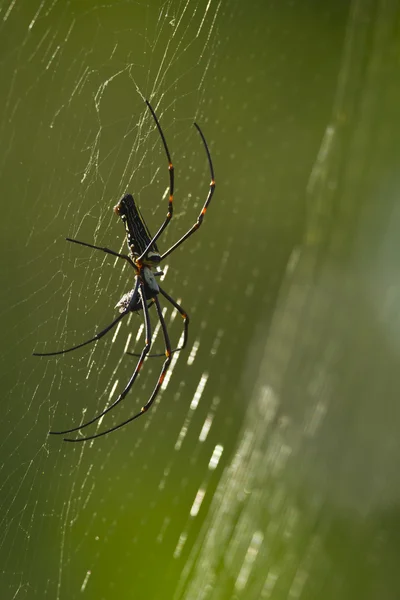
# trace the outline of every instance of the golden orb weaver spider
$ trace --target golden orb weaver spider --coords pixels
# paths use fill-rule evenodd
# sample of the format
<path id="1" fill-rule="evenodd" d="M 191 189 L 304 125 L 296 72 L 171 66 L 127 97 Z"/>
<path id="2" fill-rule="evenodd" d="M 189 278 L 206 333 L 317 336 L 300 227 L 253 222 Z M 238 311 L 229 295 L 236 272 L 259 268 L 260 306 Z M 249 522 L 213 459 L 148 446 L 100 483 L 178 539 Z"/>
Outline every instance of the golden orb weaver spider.
<path id="1" fill-rule="evenodd" d="M 172 359 L 172 354 L 183 349 L 187 345 L 189 317 L 183 308 L 157 283 L 156 278 L 163 271 L 156 270 L 159 264 L 176 249 L 200 227 L 215 190 L 215 180 L 212 159 L 206 140 L 199 126 L 194 123 L 203 143 L 207 156 L 211 177 L 210 187 L 206 200 L 194 225 L 164 253 L 160 254 L 156 242 L 168 225 L 173 216 L 174 170 L 167 142 L 157 117 L 150 103 L 146 99 L 146 104 L 153 118 L 161 138 L 168 161 L 169 185 L 168 211 L 164 221 L 155 235 L 151 236 L 132 195 L 126 194 L 114 208 L 115 213 L 121 218 L 125 226 L 129 254 L 122 254 L 105 247 L 97 246 L 66 237 L 67 241 L 95 249 L 127 261 L 134 271 L 135 283 L 134 288 L 123 296 L 116 306 L 120 313 L 114 321 L 92 338 L 80 344 L 60 351 L 42 353 L 34 352 L 33 356 L 53 356 L 68 353 L 100 339 L 110 331 L 120 321 L 131 312 L 143 311 L 145 335 L 145 343 L 133 373 L 124 389 L 113 403 L 96 416 L 80 425 L 63 431 L 49 431 L 53 435 L 64 435 L 79 431 L 96 422 L 113 409 L 124 399 L 134 384 L 146 358 L 163 355 L 149 355 L 152 342 L 152 332 L 149 314 L 149 308 L 154 304 L 161 327 L 165 346 L 165 359 L 157 382 L 149 399 L 139 412 L 117 425 L 99 433 L 90 436 L 74 438 L 63 438 L 68 442 L 78 442 L 91 440 L 115 431 L 141 416 L 151 407 L 160 389 Z M 158 297 L 160 294 L 179 312 L 184 321 L 183 338 L 181 346 L 172 350 L 170 340 Z"/>

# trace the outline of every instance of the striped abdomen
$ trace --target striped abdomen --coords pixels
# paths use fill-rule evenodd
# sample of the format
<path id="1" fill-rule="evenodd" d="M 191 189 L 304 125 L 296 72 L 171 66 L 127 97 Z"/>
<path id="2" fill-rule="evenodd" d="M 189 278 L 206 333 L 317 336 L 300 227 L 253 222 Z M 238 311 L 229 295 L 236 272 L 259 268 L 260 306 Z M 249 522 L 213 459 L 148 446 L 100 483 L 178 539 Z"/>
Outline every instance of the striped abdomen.
<path id="1" fill-rule="evenodd" d="M 131 194 L 126 194 L 115 207 L 114 211 L 120 216 L 124 223 L 126 231 L 128 247 L 133 256 L 137 258 L 141 256 L 148 246 L 151 241 L 152 237 L 144 220 Z M 160 260 L 160 255 L 156 243 L 150 245 L 143 261 L 157 264 Z"/>

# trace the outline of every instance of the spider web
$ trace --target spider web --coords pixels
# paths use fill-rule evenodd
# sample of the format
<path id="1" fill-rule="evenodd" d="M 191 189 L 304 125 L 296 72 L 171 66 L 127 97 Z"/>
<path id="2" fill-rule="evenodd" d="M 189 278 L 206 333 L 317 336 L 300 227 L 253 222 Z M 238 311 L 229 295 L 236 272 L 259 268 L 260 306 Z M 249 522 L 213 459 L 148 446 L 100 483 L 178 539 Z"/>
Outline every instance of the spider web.
<path id="1" fill-rule="evenodd" d="M 335 546 L 332 523 L 350 533 L 346 540 L 350 562 L 368 590 L 378 588 L 389 599 L 394 588 L 390 563 L 392 538 L 369 515 L 396 498 L 397 487 L 386 485 L 394 469 L 392 428 L 364 426 L 359 441 L 356 424 L 361 413 L 373 404 L 355 403 L 350 416 L 330 407 L 342 373 L 348 377 L 350 398 L 363 389 L 342 366 L 341 360 L 362 371 L 369 362 L 353 361 L 351 352 L 363 347 L 345 334 L 350 321 L 336 318 L 337 337 L 330 328 L 330 291 L 341 285 L 338 301 L 347 302 L 340 261 L 323 271 L 331 247 L 339 247 L 344 263 L 356 217 L 350 230 L 352 181 L 362 179 L 361 159 L 377 110 L 371 104 L 382 81 L 376 76 L 398 7 L 395 2 L 332 2 L 257 2 L 247 8 L 241 2 L 216 0 L 153 2 L 0 2 L 1 93 L 2 273 L 2 380 L 0 594 L 2 598 L 292 598 L 311 598 L 317 587 L 324 597 L 357 597 Z M 163 252 L 194 224 L 208 192 L 209 174 L 205 152 L 192 121 L 201 125 L 213 158 L 218 188 L 200 231 L 167 258 L 162 285 L 191 315 L 189 348 L 175 357 L 153 409 L 134 423 L 95 442 L 73 445 L 46 434 L 51 429 L 67 429 L 100 413 L 125 386 L 138 360 L 125 352 L 140 352 L 144 342 L 142 317 L 133 314 L 99 342 L 65 356 L 36 359 L 30 355 L 80 344 L 113 321 L 117 301 L 134 286 L 131 269 L 108 255 L 65 242 L 66 236 L 125 252 L 124 227 L 111 209 L 126 191 L 133 194 L 153 234 L 167 213 L 168 167 L 162 144 L 143 99 L 151 100 L 168 142 L 176 172 L 175 217 L 157 245 Z M 137 412 L 148 399 L 161 370 L 163 358 L 148 359 L 125 401 L 90 430 L 106 430 Z M 390 559 L 371 570 L 368 558 L 351 563 L 350 551 L 366 542 Z M 170 306 L 162 304 L 174 347 L 182 335 L 182 320 Z M 373 470 L 363 466 L 361 456 L 377 438 L 386 441 Z M 338 449 L 331 439 L 349 422 L 347 450 Z M 154 352 L 164 351 L 153 308 Z M 370 289 L 371 303 L 378 307 L 389 301 Z M 357 164 L 346 180 L 345 157 Z M 371 346 L 380 331 L 365 334 Z M 371 473 L 376 477 L 372 493 L 368 486 Z M 342 189 L 350 217 L 340 203 Z M 356 301 L 349 314 L 361 314 Z M 346 341 L 350 353 L 339 353 Z M 385 463 L 385 477 L 376 475 Z M 334 496 L 334 510 L 325 503 Z M 334 477 L 327 483 L 327 468 Z"/>

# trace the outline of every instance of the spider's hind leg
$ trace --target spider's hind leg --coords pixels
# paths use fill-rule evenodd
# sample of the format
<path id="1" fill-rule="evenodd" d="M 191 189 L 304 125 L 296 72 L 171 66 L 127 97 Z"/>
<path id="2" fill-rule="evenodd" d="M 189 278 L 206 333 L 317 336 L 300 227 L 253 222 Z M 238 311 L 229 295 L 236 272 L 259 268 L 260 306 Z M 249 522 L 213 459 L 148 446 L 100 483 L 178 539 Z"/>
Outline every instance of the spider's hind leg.
<path id="1" fill-rule="evenodd" d="M 141 416 L 149 410 L 159 392 L 172 359 L 170 342 L 166 325 L 157 296 L 154 298 L 158 315 L 162 328 L 165 344 L 165 354 L 166 358 L 163 365 L 161 372 L 155 387 L 149 399 L 139 412 L 135 414 L 121 423 L 107 430 L 94 435 L 82 438 L 77 438 L 73 439 L 63 438 L 69 442 L 78 442 L 91 440 L 108 434 L 121 428 Z M 133 376 L 122 394 L 103 414 L 107 412 L 123 399 L 128 392 L 133 382 Z M 142 364 L 145 357 L 139 359 L 135 372 L 136 373 Z M 147 304 L 144 304 L 144 313 L 147 314 Z M 143 302 L 146 302 L 145 294 L 143 292 Z M 147 338 L 145 348 L 147 347 L 149 341 Z M 100 414 L 96 419 L 100 418 Z M 142 355 L 145 351 L 144 348 Z"/>
<path id="2" fill-rule="evenodd" d="M 133 373 L 125 388 L 113 403 L 98 415 L 90 420 L 76 427 L 62 431 L 52 431 L 48 433 L 55 435 L 66 434 L 81 430 L 86 427 L 96 422 L 118 405 L 127 395 L 134 383 L 143 365 L 145 359 L 151 347 L 152 339 L 151 325 L 147 307 L 144 285 L 138 278 L 135 288 L 137 288 L 144 307 L 144 316 L 146 335 L 145 344 Z M 103 433 L 85 438 L 67 439 L 65 441 L 75 442 L 76 441 L 83 441 L 105 434 Z"/>
<path id="3" fill-rule="evenodd" d="M 188 340 L 188 334 L 189 322 L 190 320 L 188 315 L 181 305 L 179 304 L 168 294 L 159 286 L 159 291 L 173 306 L 180 314 L 184 321 L 183 340 L 182 345 L 175 348 L 171 350 L 171 354 L 179 351 L 185 348 Z M 148 358 L 162 357 L 166 355 L 163 353 L 159 353 L 155 354 L 149 354 Z M 126 352 L 129 356 L 141 356 L 137 353 L 131 352 Z M 155 300 L 153 299 L 152 303 L 155 303 Z"/>

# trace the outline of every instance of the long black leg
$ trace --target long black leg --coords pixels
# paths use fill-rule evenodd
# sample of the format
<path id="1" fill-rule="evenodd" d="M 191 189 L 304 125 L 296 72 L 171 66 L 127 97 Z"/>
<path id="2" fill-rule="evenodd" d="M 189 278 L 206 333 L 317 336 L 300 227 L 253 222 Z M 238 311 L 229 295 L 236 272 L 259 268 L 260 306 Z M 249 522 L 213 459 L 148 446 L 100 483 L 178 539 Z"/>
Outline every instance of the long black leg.
<path id="1" fill-rule="evenodd" d="M 59 351 L 42 353 L 33 353 L 33 356 L 51 356 L 63 354 L 73 351 L 102 338 L 109 331 L 123 318 L 131 311 L 127 308 L 109 325 L 105 329 L 98 333 L 92 338 L 82 343 L 77 345 L 70 348 Z M 137 296 L 139 287 L 139 278 L 136 279 L 135 287 L 133 291 L 132 298 L 130 305 L 134 305 L 136 301 Z"/>
<path id="2" fill-rule="evenodd" d="M 42 353 L 37 353 L 35 352 L 31 355 L 36 356 L 52 356 L 64 354 L 75 350 L 100 339 L 105 335 L 123 318 L 131 311 L 125 310 L 109 325 L 105 329 L 98 333 L 92 338 L 82 343 L 77 345 L 70 348 L 59 351 Z"/>
<path id="3" fill-rule="evenodd" d="M 124 254 L 118 253 L 106 247 L 102 247 L 83 242 L 75 239 L 70 238 L 66 238 L 67 241 L 88 247 L 93 249 L 97 249 L 102 251 L 113 256 L 124 259 L 125 260 L 134 268 L 136 267 L 135 266 L 132 260 L 128 255 Z"/>
<path id="4" fill-rule="evenodd" d="M 168 294 L 159 286 L 160 293 L 175 307 L 182 317 L 184 321 L 184 338 L 181 346 L 171 350 L 171 354 L 172 354 L 181 350 L 184 349 L 187 343 L 188 337 L 189 317 L 185 310 Z M 152 354 L 148 355 L 148 358 L 156 357 L 160 357 L 164 356 L 164 353 L 160 353 L 156 354 Z M 137 353 L 127 352 L 128 355 L 135 356 L 141 356 Z"/>
<path id="5" fill-rule="evenodd" d="M 94 337 L 82 343 L 67 349 L 59 351 L 43 353 L 38 353 L 34 352 L 32 356 L 52 356 L 64 354 L 80 348 L 84 346 L 100 339 L 122 319 L 130 310 L 126 310 L 119 315 L 112 323 L 103 330 L 95 335 Z M 71 242 L 88 247 L 94 249 L 98 249 L 104 252 L 123 259 L 128 261 L 131 265 L 131 266 L 135 268 L 134 263 L 128 255 L 121 254 L 111 250 L 105 247 L 101 247 L 90 244 L 83 242 L 70 238 L 66 238 L 67 241 Z M 136 292 L 137 294 L 137 287 Z"/>
<path id="6" fill-rule="evenodd" d="M 204 216 L 211 201 L 215 188 L 215 179 L 213 166 L 211 157 L 209 149 L 207 143 L 203 134 L 199 126 L 195 122 L 194 124 L 200 135 L 206 151 L 210 170 L 211 178 L 210 186 L 208 194 L 205 202 L 197 220 L 194 225 L 190 228 L 188 232 L 184 235 L 174 244 L 162 255 L 160 260 L 163 260 L 178 247 L 188 238 L 196 231 L 198 230 L 201 225 L 203 221 Z"/>
<path id="7" fill-rule="evenodd" d="M 142 261 L 151 246 L 155 243 L 167 226 L 172 218 L 173 214 L 173 205 L 174 183 L 174 168 L 172 162 L 171 157 L 165 137 L 157 117 L 151 105 L 147 99 L 146 103 L 153 117 L 162 140 L 166 155 L 168 160 L 169 180 L 169 192 L 168 211 L 165 220 L 142 254 L 137 260 L 138 262 Z"/>
<path id="8" fill-rule="evenodd" d="M 184 349 L 187 343 L 188 337 L 188 329 L 190 320 L 188 315 L 181 305 L 178 304 L 169 294 L 165 292 L 165 290 L 159 287 L 160 292 L 177 310 L 180 314 L 183 319 L 184 323 L 184 338 L 181 346 L 171 351 L 171 353 Z"/>
<path id="9" fill-rule="evenodd" d="M 145 359 L 150 349 L 152 340 L 151 325 L 147 305 L 146 297 L 144 288 L 144 284 L 140 282 L 139 292 L 143 308 L 146 335 L 145 344 L 133 374 L 125 388 L 113 403 L 94 418 L 76 427 L 62 431 L 51 431 L 50 434 L 57 435 L 61 435 L 71 433 L 82 429 L 94 423 L 118 405 L 127 395 L 134 383 L 143 365 Z M 81 441 L 80 437 L 79 439 L 67 439 L 64 441 Z"/>
<path id="10" fill-rule="evenodd" d="M 117 430 L 143 415 L 146 412 L 150 409 L 160 389 L 171 361 L 172 359 L 170 342 L 164 318 L 162 314 L 161 308 L 157 297 L 156 296 L 155 301 L 156 308 L 163 332 L 166 348 L 165 352 L 166 360 L 165 360 L 157 383 L 147 403 L 141 408 L 140 412 L 135 414 L 131 417 L 123 422 L 105 431 L 88 437 L 71 439 L 66 438 L 65 441 L 72 442 L 79 442 L 88 441 L 100 437 Z"/>

